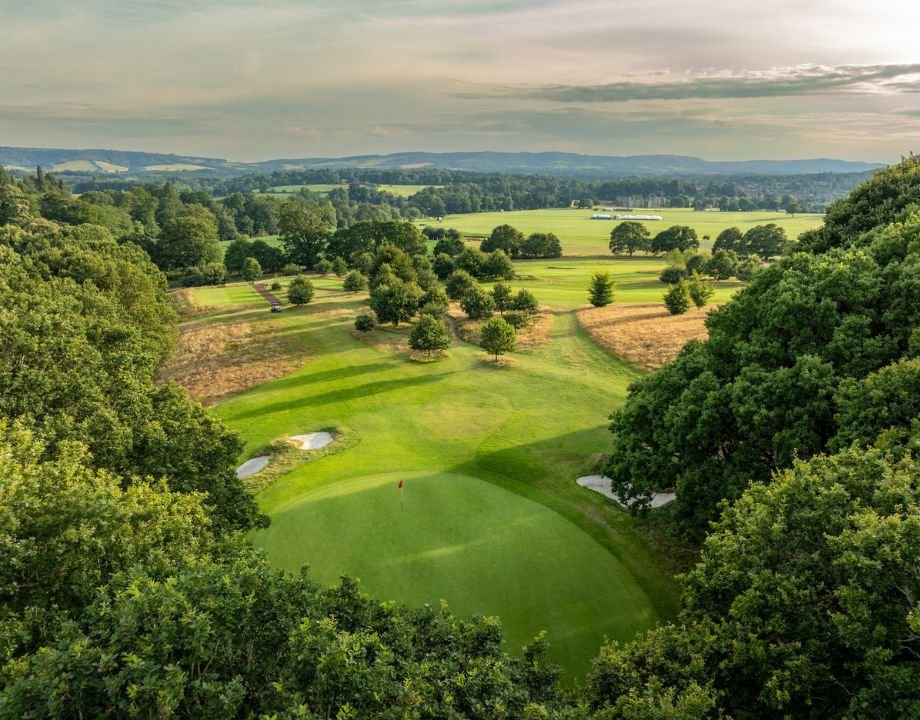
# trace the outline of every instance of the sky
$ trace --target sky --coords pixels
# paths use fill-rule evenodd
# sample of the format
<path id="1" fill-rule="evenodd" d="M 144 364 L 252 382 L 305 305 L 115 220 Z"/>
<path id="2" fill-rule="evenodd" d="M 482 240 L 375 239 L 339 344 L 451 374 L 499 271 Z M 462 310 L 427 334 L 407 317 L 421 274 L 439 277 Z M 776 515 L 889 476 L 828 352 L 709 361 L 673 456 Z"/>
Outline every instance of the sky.
<path id="1" fill-rule="evenodd" d="M 565 151 L 603 155 L 680 154 L 712 160 L 834 158 L 892 163 L 920 146 L 920 2 L 909 0 L 778 0 L 721 2 L 682 0 L 272 0 L 81 0 L 77 2 L 0 0 L 0 145 L 79 148 L 98 147 L 210 156 L 242 161 L 420 151 Z"/>

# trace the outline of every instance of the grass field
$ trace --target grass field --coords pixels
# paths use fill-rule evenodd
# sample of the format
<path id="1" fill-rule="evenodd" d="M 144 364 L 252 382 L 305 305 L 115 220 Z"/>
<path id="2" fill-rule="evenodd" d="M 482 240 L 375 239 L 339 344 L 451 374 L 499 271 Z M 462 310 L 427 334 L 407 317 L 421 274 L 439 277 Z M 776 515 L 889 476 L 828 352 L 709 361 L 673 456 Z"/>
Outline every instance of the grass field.
<path id="1" fill-rule="evenodd" d="M 548 630 L 552 656 L 574 677 L 583 677 L 603 638 L 627 639 L 677 610 L 672 564 L 650 547 L 644 521 L 636 521 L 604 498 L 577 486 L 573 479 L 594 469 L 598 455 L 609 446 L 608 413 L 621 402 L 637 372 L 594 344 L 580 328 L 571 309 L 582 304 L 590 260 L 564 271 L 542 268 L 529 286 L 545 304 L 551 294 L 556 312 L 549 342 L 533 350 L 513 355 L 509 367 L 495 368 L 478 347 L 455 341 L 446 359 L 431 364 L 414 362 L 386 347 L 365 342 L 352 335 L 353 316 L 367 298 L 340 292 L 340 280 L 316 278 L 317 298 L 307 307 L 270 315 L 264 302 L 246 285 L 197 290 L 197 304 L 214 308 L 213 322 L 241 321 L 278 324 L 280 333 L 300 333 L 312 357 L 299 371 L 222 402 L 215 411 L 245 439 L 244 458 L 283 436 L 338 426 L 355 437 L 355 445 L 296 468 L 260 493 L 257 500 L 273 519 L 271 527 L 253 536 L 277 566 L 291 569 L 309 563 L 319 581 L 332 584 L 343 572 L 359 577 L 375 597 L 415 604 L 446 599 L 457 614 L 496 614 L 504 620 L 509 651 L 516 651 L 540 630 Z M 399 511 L 398 479 L 405 480 L 405 510 Z M 622 273 L 636 272 L 639 265 L 626 262 Z"/>
<path id="2" fill-rule="evenodd" d="M 509 224 L 526 234 L 537 232 L 554 232 L 560 239 L 565 256 L 609 255 L 609 236 L 618 221 L 592 220 L 593 210 L 575 209 L 548 209 L 539 210 L 448 215 L 439 223 L 433 219 L 418 222 L 419 227 L 430 225 L 456 228 L 464 233 L 487 236 L 495 226 Z M 774 223 L 784 228 L 792 240 L 802 232 L 822 225 L 823 216 L 806 214 L 791 216 L 784 213 L 764 212 L 697 212 L 685 209 L 655 209 L 651 210 L 636 210 L 636 214 L 654 214 L 663 216 L 663 221 L 644 221 L 652 236 L 672 225 L 687 225 L 695 229 L 704 249 L 708 249 L 721 231 L 734 225 L 744 231 L 756 225 Z M 709 242 L 703 239 L 708 234 Z"/>

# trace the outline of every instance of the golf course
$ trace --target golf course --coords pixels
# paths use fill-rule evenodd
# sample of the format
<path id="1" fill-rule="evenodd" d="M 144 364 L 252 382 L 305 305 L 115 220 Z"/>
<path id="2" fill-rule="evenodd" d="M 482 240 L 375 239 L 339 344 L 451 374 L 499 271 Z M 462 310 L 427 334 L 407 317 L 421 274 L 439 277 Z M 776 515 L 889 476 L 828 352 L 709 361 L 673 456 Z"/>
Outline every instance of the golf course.
<path id="1" fill-rule="evenodd" d="M 546 631 L 553 657 L 571 678 L 583 677 L 604 638 L 626 640 L 677 611 L 672 564 L 654 548 L 641 524 L 608 500 L 577 485 L 574 480 L 592 470 L 609 443 L 608 414 L 624 400 L 627 387 L 640 373 L 593 343 L 578 324 L 573 309 L 583 305 L 587 278 L 602 265 L 622 282 L 622 300 L 640 302 L 659 297 L 664 286 L 653 279 L 661 260 L 585 260 L 519 262 L 517 287 L 527 287 L 554 310 L 549 341 L 529 351 L 513 353 L 498 367 L 477 346 L 454 339 L 445 359 L 420 363 L 399 350 L 405 329 L 379 328 L 370 340 L 353 331 L 353 317 L 366 304 L 367 294 L 343 292 L 339 278 L 312 276 L 317 296 L 306 306 L 270 315 L 264 300 L 246 283 L 194 290 L 199 324 L 256 323 L 289 340 L 296 335 L 309 354 L 302 369 L 224 400 L 214 411 L 246 441 L 240 463 L 265 451 L 271 444 L 302 433 L 328 430 L 351 438 L 344 449 L 305 460 L 272 481 L 256 498 L 273 523 L 252 537 L 277 567 L 294 571 L 306 564 L 321 583 L 332 584 L 343 574 L 361 579 L 363 589 L 378 598 L 413 605 L 446 601 L 455 613 L 501 617 L 508 652 L 516 652 L 540 632 Z M 727 283 L 717 291 L 726 298 L 734 289 Z"/>

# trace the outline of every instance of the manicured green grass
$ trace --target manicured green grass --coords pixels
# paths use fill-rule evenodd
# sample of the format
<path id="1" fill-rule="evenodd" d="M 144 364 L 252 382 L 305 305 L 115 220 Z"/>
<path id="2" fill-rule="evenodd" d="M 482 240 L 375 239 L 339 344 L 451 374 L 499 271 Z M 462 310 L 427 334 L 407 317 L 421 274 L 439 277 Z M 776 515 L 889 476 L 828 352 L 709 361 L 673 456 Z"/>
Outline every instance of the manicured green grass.
<path id="1" fill-rule="evenodd" d="M 615 302 L 636 303 L 661 302 L 668 286 L 659 281 L 658 277 L 665 265 L 664 259 L 651 257 L 611 258 L 563 258 L 551 260 L 534 260 L 518 261 L 514 262 L 516 274 L 528 279 L 509 281 L 513 288 L 525 287 L 533 292 L 541 303 L 556 308 L 573 309 L 587 304 L 587 289 L 593 272 L 609 272 L 616 282 L 615 291 Z M 724 302 L 742 286 L 740 282 L 733 280 L 713 283 L 715 294 L 710 302 L 719 303 Z"/>
<path id="2" fill-rule="evenodd" d="M 608 414 L 624 400 L 627 386 L 639 374 L 590 342 L 569 311 L 558 311 L 550 343 L 532 351 L 513 354 L 510 367 L 494 367 L 480 349 L 463 343 L 453 345 L 446 359 L 430 364 L 417 363 L 396 352 L 355 339 L 351 331 L 354 314 L 367 298 L 337 291 L 340 280 L 316 278 L 317 298 L 308 306 L 263 318 L 303 334 L 314 355 L 302 370 L 226 401 L 215 410 L 247 443 L 243 459 L 279 437 L 331 427 L 347 428 L 358 441 L 353 447 L 298 467 L 259 494 L 260 506 L 273 517 L 273 526 L 253 536 L 275 564 L 289 569 L 310 563 L 320 581 L 331 583 L 342 573 L 361 576 L 365 589 L 379 598 L 415 604 L 445 598 L 459 614 L 484 613 L 503 617 L 510 652 L 547 629 L 553 656 L 574 677 L 583 676 L 604 637 L 625 639 L 675 613 L 677 596 L 667 560 L 655 554 L 636 521 L 607 500 L 576 485 L 574 479 L 593 470 L 594 456 L 609 447 Z M 406 510 L 398 515 L 398 479 L 405 479 Z M 256 297 L 243 313 L 260 313 L 262 301 Z M 209 291 L 199 291 L 206 305 Z"/>
<path id="3" fill-rule="evenodd" d="M 488 235 L 495 226 L 509 224 L 527 234 L 538 232 L 552 232 L 559 236 L 565 255 L 609 255 L 609 234 L 618 221 L 592 220 L 592 209 L 556 209 L 447 215 L 440 224 L 435 220 L 418 221 L 419 226 L 430 225 L 456 228 L 464 233 Z M 801 232 L 821 226 L 824 216 L 806 214 L 791 216 L 784 213 L 768 212 L 697 212 L 685 209 L 636 209 L 633 214 L 645 214 L 662 215 L 663 221 L 644 221 L 652 236 L 672 225 L 687 225 L 695 229 L 701 241 L 702 248 L 707 250 L 722 230 L 734 226 L 744 231 L 756 225 L 774 223 L 784 228 L 789 238 L 794 240 Z M 708 234 L 710 241 L 702 240 Z"/>

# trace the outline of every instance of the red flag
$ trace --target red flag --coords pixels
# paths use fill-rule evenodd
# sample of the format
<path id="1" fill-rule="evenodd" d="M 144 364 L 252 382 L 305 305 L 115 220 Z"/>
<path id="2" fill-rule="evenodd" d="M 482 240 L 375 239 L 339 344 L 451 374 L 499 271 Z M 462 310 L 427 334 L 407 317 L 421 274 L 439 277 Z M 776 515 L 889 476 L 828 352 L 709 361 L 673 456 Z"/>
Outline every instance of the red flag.
<path id="1" fill-rule="evenodd" d="M 398 489 L 402 489 L 403 487 L 403 482 L 404 481 L 400 480 L 398 485 Z"/>

